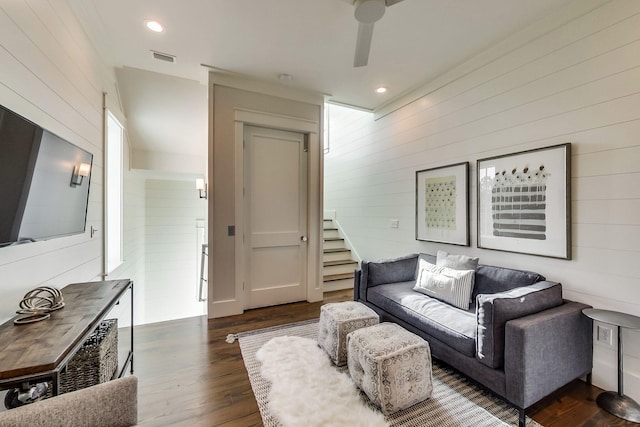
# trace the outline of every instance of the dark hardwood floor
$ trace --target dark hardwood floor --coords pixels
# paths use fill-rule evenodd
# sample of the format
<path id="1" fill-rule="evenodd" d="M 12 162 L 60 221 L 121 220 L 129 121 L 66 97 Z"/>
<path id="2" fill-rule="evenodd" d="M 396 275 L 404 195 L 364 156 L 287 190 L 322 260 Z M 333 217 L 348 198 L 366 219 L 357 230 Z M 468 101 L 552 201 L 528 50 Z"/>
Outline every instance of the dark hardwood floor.
<path id="1" fill-rule="evenodd" d="M 244 365 L 238 343 L 229 344 L 224 340 L 230 334 L 319 317 L 320 307 L 323 303 L 348 300 L 352 299 L 352 290 L 325 293 L 325 301 L 321 303 L 297 303 L 248 311 L 242 315 L 210 320 L 203 317 L 197 317 L 136 327 L 135 358 L 135 373 L 139 379 L 139 425 L 146 426 L 262 426 L 261 418 L 253 394 Z M 602 390 L 581 381 L 575 381 L 532 407 L 526 413 L 546 427 L 577 426 L 638 426 L 638 424 L 624 422 L 600 409 L 595 402 L 595 398 Z"/>

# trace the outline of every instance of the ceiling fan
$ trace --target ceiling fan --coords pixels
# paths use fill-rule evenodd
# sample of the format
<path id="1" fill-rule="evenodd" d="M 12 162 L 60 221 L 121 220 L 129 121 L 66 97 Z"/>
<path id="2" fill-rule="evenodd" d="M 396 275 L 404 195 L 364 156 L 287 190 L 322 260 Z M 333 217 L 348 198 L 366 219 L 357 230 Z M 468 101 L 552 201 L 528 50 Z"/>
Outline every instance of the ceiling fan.
<path id="1" fill-rule="evenodd" d="M 358 67 L 367 66 L 372 38 L 374 25 L 384 14 L 387 8 L 403 0 L 343 0 L 355 6 L 355 18 L 359 23 L 356 44 L 356 49 L 354 59 L 354 67 Z"/>

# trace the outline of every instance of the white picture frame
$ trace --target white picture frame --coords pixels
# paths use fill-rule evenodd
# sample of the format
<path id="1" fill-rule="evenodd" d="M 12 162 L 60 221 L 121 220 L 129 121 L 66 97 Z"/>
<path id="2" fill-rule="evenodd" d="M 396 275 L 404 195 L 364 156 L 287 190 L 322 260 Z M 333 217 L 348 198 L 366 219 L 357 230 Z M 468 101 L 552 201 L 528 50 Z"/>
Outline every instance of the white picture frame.
<path id="1" fill-rule="evenodd" d="M 489 249 L 571 260 L 571 143 L 557 145 L 510 154 L 477 160 L 477 248 Z"/>
<path id="2" fill-rule="evenodd" d="M 468 179 L 469 173 L 469 161 L 456 164 L 416 171 L 416 213 L 415 236 L 416 240 L 437 242 L 463 246 L 469 246 L 470 242 L 469 227 Z"/>

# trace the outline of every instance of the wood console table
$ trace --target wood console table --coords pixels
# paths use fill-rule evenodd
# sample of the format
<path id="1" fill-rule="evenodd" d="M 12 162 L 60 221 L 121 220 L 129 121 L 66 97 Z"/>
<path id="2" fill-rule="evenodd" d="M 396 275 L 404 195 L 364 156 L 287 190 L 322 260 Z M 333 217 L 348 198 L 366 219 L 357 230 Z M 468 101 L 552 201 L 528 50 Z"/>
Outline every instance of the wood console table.
<path id="1" fill-rule="evenodd" d="M 13 318 L 0 326 L 0 390 L 16 387 L 26 383 L 52 381 L 53 395 L 59 394 L 60 376 L 73 356 L 83 344 L 85 340 L 119 301 L 127 290 L 131 290 L 131 347 L 117 376 L 123 376 L 128 365 L 133 374 L 133 282 L 127 279 L 120 280 L 71 284 L 61 290 L 65 303 L 65 308 L 51 313 L 51 319 L 29 324 L 13 325 Z"/>

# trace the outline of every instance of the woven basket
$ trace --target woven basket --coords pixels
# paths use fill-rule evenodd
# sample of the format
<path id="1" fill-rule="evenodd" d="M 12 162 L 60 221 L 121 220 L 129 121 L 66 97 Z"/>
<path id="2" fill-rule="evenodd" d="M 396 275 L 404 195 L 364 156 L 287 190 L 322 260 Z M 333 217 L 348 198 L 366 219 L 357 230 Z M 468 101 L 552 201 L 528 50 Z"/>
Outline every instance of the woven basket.
<path id="1" fill-rule="evenodd" d="M 118 367 L 118 334 L 117 319 L 107 319 L 102 321 L 85 341 L 82 346 L 71 359 L 66 368 L 60 375 L 60 393 L 66 393 L 91 386 L 111 380 Z M 51 383 L 49 383 L 48 398 L 52 395 Z"/>

